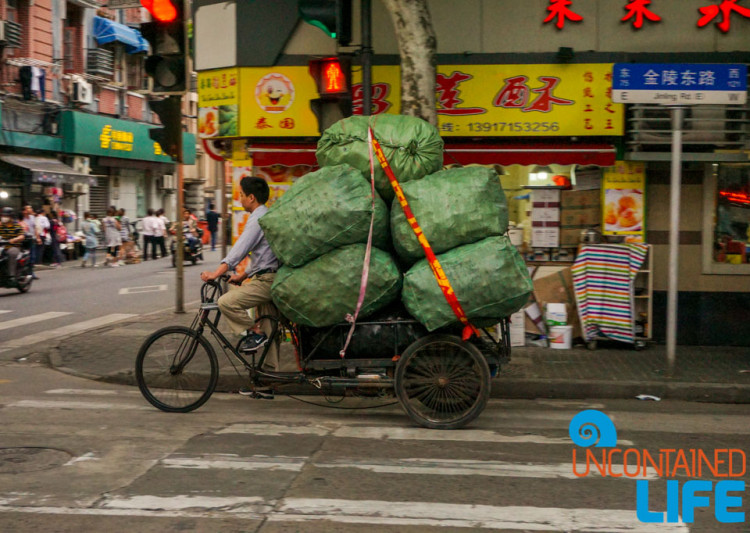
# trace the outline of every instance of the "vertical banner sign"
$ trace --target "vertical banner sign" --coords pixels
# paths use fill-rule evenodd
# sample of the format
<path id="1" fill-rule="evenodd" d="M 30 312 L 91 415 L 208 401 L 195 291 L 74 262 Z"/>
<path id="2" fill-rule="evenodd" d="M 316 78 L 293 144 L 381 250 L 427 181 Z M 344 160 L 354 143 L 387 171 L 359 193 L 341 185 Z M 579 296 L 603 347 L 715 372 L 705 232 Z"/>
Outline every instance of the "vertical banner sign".
<path id="1" fill-rule="evenodd" d="M 634 162 L 618 161 L 615 165 L 604 170 L 602 189 L 602 197 L 604 229 L 603 234 L 626 236 L 626 242 L 635 243 L 645 242 L 645 164 L 641 162 Z"/>
<path id="2" fill-rule="evenodd" d="M 198 123 L 199 137 L 204 138 L 211 138 L 234 137 L 238 136 L 239 130 L 239 118 L 240 84 L 239 69 L 232 68 L 201 72 L 198 75 L 199 114 Z"/>

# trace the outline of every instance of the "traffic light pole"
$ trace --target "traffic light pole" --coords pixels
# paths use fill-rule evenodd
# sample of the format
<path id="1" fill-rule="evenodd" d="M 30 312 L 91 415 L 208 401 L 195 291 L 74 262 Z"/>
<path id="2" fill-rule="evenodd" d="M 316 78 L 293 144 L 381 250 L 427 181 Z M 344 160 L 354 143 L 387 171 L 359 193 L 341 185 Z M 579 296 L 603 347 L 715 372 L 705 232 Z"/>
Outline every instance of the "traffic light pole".
<path id="1" fill-rule="evenodd" d="M 362 42 L 361 47 L 363 104 L 362 113 L 365 117 L 371 115 L 372 107 L 372 89 L 371 72 L 373 51 L 372 46 L 371 17 L 371 0 L 361 0 L 361 30 Z"/>
<path id="2" fill-rule="evenodd" d="M 177 151 L 178 155 L 177 164 L 177 222 L 175 240 L 176 290 L 175 313 L 185 313 L 184 304 L 184 243 L 183 226 L 184 194 L 183 135 L 180 133 L 177 143 Z M 182 103 L 183 99 L 180 95 L 180 110 L 182 110 Z"/>

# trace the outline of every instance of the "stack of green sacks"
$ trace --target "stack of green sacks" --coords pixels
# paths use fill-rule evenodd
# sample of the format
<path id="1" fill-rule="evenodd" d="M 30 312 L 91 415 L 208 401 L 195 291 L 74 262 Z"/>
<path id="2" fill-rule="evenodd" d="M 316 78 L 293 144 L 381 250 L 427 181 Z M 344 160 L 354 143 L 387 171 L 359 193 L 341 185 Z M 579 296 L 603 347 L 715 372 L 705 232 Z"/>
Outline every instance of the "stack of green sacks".
<path id="1" fill-rule="evenodd" d="M 493 170 L 481 167 L 468 167 L 441 171 L 420 180 L 403 184 L 402 188 L 416 219 L 437 257 L 464 311 L 472 321 L 483 324 L 494 323 L 523 307 L 533 288 L 527 268 L 519 254 L 506 235 L 508 223 L 507 203 L 499 178 Z M 402 260 L 409 264 L 416 262 L 404 276 L 402 299 L 408 311 L 431 331 L 454 324 L 456 317 L 437 283 L 421 246 L 396 199 L 391 210 L 391 228 L 395 249 Z"/>
<path id="2" fill-rule="evenodd" d="M 367 135 L 368 117 L 350 117 L 337 123 L 326 131 L 319 142 L 317 156 L 321 169 L 300 179 L 278 200 L 260 220 L 260 224 L 271 247 L 282 264 L 272 287 L 273 302 L 287 318 L 301 325 L 323 327 L 342 322 L 347 314 L 353 314 L 357 303 L 372 212 L 372 203 Z M 389 158 L 393 158 L 397 175 L 416 181 L 442 166 L 442 141 L 436 128 L 416 117 L 390 116 L 372 117 L 373 129 Z M 403 278 L 398 265 L 390 253 L 389 211 L 380 194 L 394 197 L 390 185 L 376 161 L 376 179 L 375 218 L 368 284 L 360 317 L 364 318 L 400 297 Z"/>

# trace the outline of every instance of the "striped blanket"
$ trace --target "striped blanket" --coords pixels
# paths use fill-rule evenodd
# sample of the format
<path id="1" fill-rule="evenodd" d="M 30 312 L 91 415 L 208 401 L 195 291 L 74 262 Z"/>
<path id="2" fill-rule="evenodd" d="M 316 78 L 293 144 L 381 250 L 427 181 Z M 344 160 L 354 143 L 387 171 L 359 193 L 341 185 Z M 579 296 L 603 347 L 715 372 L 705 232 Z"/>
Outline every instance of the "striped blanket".
<path id="1" fill-rule="evenodd" d="M 586 341 L 601 337 L 634 344 L 633 281 L 648 252 L 648 244 L 607 244 L 599 245 L 582 246 L 572 269 L 578 309 Z"/>

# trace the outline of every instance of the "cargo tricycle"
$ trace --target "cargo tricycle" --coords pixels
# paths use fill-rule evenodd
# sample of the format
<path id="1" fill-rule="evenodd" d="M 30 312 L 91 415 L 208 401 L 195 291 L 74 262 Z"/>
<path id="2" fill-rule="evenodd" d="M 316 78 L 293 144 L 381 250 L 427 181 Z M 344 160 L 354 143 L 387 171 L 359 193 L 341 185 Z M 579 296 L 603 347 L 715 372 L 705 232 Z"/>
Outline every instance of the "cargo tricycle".
<path id="1" fill-rule="evenodd" d="M 223 292 L 224 279 L 207 282 L 201 288 L 201 304 L 191 327 L 173 326 L 157 330 L 145 340 L 138 353 L 136 363 L 136 377 L 141 392 L 150 403 L 163 411 L 185 413 L 198 408 L 207 401 L 217 386 L 219 367 L 216 351 L 205 333 L 210 333 L 234 367 L 233 357 L 248 374 L 251 388 L 274 387 L 283 384 L 310 385 L 325 395 L 350 394 L 379 396 L 394 395 L 413 422 L 426 428 L 439 429 L 457 429 L 474 420 L 484 409 L 490 395 L 491 380 L 510 359 L 509 324 L 507 319 L 500 320 L 495 336 L 484 328 L 482 336 L 463 341 L 460 328 L 429 332 L 402 308 L 391 308 L 358 322 L 344 358 L 340 354 L 351 325 L 347 321 L 325 328 L 313 328 L 294 324 L 282 316 L 259 315 L 257 321 L 268 320 L 273 325 L 268 343 L 256 352 L 243 353 L 220 332 L 218 326 L 221 316 L 217 301 Z M 290 339 L 295 349 L 297 369 L 291 373 L 263 370 L 270 348 L 283 339 Z"/>

